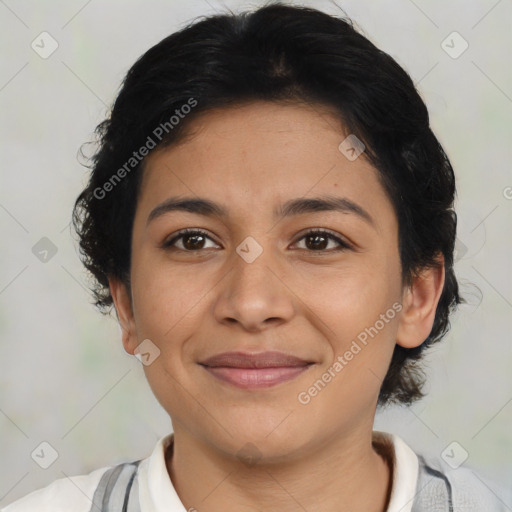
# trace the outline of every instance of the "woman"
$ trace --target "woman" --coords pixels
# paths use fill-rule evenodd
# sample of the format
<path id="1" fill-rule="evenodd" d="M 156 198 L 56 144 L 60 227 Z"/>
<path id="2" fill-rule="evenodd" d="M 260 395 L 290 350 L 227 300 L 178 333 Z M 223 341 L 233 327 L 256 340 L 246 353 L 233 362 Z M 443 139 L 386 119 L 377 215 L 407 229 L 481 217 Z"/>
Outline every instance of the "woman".
<path id="1" fill-rule="evenodd" d="M 449 327 L 449 315 L 461 301 L 452 264 L 456 230 L 454 173 L 449 161 L 430 128 L 427 110 L 408 75 L 395 61 L 354 30 L 350 22 L 310 9 L 275 4 L 244 14 L 211 16 L 167 37 L 141 57 L 129 71 L 108 119 L 99 126 L 100 143 L 88 184 L 75 203 L 74 219 L 84 263 L 96 280 L 95 299 L 102 312 L 115 306 L 125 350 L 141 359 L 150 387 L 171 418 L 174 432 L 159 441 L 149 458 L 58 481 L 8 506 L 6 512 L 37 510 L 216 511 L 246 510 L 388 512 L 459 510 L 505 510 L 505 505 L 468 469 L 447 470 L 440 462 L 418 455 L 397 435 L 372 430 L 377 405 L 409 404 L 422 397 L 424 378 L 419 362 L 426 348 L 442 339 Z"/>

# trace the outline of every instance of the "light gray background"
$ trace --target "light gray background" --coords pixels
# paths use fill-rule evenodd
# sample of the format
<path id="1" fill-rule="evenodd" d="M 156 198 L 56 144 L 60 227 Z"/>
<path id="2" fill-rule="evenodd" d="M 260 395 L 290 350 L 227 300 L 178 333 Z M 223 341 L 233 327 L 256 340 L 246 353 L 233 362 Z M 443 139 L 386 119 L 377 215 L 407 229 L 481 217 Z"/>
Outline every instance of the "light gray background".
<path id="1" fill-rule="evenodd" d="M 123 352 L 116 320 L 102 317 L 90 304 L 86 278 L 68 227 L 73 202 L 86 181 L 87 171 L 76 161 L 79 146 L 92 138 L 93 129 L 104 117 L 126 71 L 145 50 L 194 17 L 223 9 L 220 1 L 57 0 L 48 2 L 0 0 L 0 33 L 2 52 L 0 79 L 1 144 L 0 205 L 1 250 L 0 255 L 0 506 L 66 475 L 83 474 L 100 467 L 147 456 L 158 438 L 171 431 L 170 420 L 151 394 L 139 362 Z M 454 316 L 451 334 L 428 356 L 429 396 L 409 410 L 395 408 L 378 415 L 376 429 L 396 432 L 415 449 L 439 456 L 454 440 L 470 455 L 465 463 L 500 484 L 512 487 L 512 382 L 511 375 L 512 251 L 510 241 L 512 222 L 511 122 L 512 106 L 511 39 L 512 2 L 508 0 L 451 1 L 389 0 L 372 1 L 336 0 L 375 44 L 393 56 L 411 74 L 430 110 L 433 128 L 450 157 L 458 178 L 459 250 L 456 269 L 463 293 L 471 303 Z M 470 44 L 467 50 L 455 60 L 446 53 L 441 42 L 455 30 Z M 41 469 L 30 455 L 45 440 L 60 454 L 48 469 Z M 40 57 L 30 45 L 45 30 L 58 42 L 58 48 L 47 60 Z M 58 252 L 44 264 L 31 251 L 41 237 L 49 237 Z M 332 1 L 302 2 L 334 14 L 342 14 Z M 260 3 L 226 0 L 224 4 L 235 10 Z"/>

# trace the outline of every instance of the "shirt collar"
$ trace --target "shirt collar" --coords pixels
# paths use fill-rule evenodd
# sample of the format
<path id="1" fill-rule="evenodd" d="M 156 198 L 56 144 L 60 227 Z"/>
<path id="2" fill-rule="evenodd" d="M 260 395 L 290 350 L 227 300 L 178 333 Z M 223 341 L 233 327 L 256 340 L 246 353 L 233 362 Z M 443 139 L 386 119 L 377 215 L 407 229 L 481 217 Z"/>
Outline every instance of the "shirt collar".
<path id="1" fill-rule="evenodd" d="M 139 484 L 147 489 L 147 503 L 143 493 L 140 494 L 141 506 L 141 511 L 162 512 L 187 512 L 178 495 L 174 487 L 167 471 L 165 456 L 168 446 L 174 441 L 173 432 L 160 439 L 156 445 L 151 456 L 147 459 L 148 464 L 143 470 L 141 476 L 142 480 Z"/>
<path id="2" fill-rule="evenodd" d="M 390 442 L 393 448 L 392 453 L 392 462 L 393 470 L 391 494 L 389 504 L 386 512 L 411 512 L 415 497 L 418 477 L 419 465 L 418 457 L 415 453 L 399 436 L 384 432 L 374 431 L 374 437 L 381 436 Z"/>

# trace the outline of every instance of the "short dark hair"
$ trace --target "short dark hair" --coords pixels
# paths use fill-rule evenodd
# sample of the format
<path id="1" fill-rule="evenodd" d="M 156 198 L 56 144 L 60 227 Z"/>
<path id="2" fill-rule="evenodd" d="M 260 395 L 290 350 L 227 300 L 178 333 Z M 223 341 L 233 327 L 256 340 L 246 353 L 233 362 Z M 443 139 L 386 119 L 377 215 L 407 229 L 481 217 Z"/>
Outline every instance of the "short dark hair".
<path id="1" fill-rule="evenodd" d="M 94 278 L 93 291 L 96 306 L 106 314 L 113 304 L 107 279 L 114 276 L 130 287 L 130 255 L 133 222 L 145 159 L 133 156 L 135 150 L 155 144 L 159 147 L 177 143 L 187 135 L 185 129 L 199 115 L 210 110 L 258 101 L 297 103 L 326 106 L 335 111 L 346 128 L 366 145 L 365 156 L 374 166 L 395 210 L 399 227 L 399 251 L 402 269 L 402 284 L 407 285 L 423 269 L 439 266 L 438 255 L 444 255 L 445 281 L 430 335 L 418 348 L 406 349 L 396 344 L 389 368 L 381 387 L 378 404 L 400 403 L 409 404 L 423 396 L 424 374 L 418 363 L 425 349 L 441 339 L 450 328 L 449 315 L 461 302 L 453 266 L 457 218 L 453 208 L 455 189 L 454 172 L 447 156 L 430 128 L 428 112 L 409 75 L 388 55 L 355 30 L 351 19 L 335 17 L 309 7 L 298 7 L 277 3 L 249 11 L 204 17 L 165 38 L 142 55 L 128 72 L 109 115 L 96 129 L 100 147 L 91 159 L 92 170 L 88 184 L 76 200 L 73 212 L 73 225 L 79 237 L 81 259 Z M 171 118 L 185 112 L 176 123 Z"/>

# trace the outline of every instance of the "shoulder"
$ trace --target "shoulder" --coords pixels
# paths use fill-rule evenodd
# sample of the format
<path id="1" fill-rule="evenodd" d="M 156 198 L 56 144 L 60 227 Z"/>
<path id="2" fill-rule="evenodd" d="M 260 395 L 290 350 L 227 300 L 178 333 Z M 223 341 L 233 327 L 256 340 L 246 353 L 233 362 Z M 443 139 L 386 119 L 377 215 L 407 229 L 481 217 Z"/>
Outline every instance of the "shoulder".
<path id="1" fill-rule="evenodd" d="M 451 504 L 453 512 L 505 512 L 511 510 L 512 500 L 512 492 L 487 479 L 476 470 L 470 467 L 459 467 L 455 469 L 448 466 L 440 459 L 418 455 L 419 467 L 416 507 L 413 511 L 433 510 L 443 503 Z"/>
<path id="2" fill-rule="evenodd" d="M 56 480 L 46 487 L 35 491 L 27 495 L 4 508 L 0 512 L 68 512 L 72 510 L 75 512 L 89 512 L 91 508 L 94 494 L 103 476 L 107 474 L 113 468 L 111 466 L 98 469 L 86 475 L 67 477 Z"/>
<path id="3" fill-rule="evenodd" d="M 143 493 L 145 502 L 151 503 L 151 499 L 147 497 L 147 474 L 150 463 L 158 470 L 160 465 L 168 478 L 165 468 L 164 449 L 173 441 L 173 433 L 160 439 L 156 445 L 150 457 L 101 468 L 85 475 L 62 478 L 55 481 L 48 486 L 31 493 L 0 510 L 0 512 L 92 512 L 129 510 L 133 511 L 140 509 L 139 491 Z M 142 480 L 143 486 L 139 488 Z"/>

